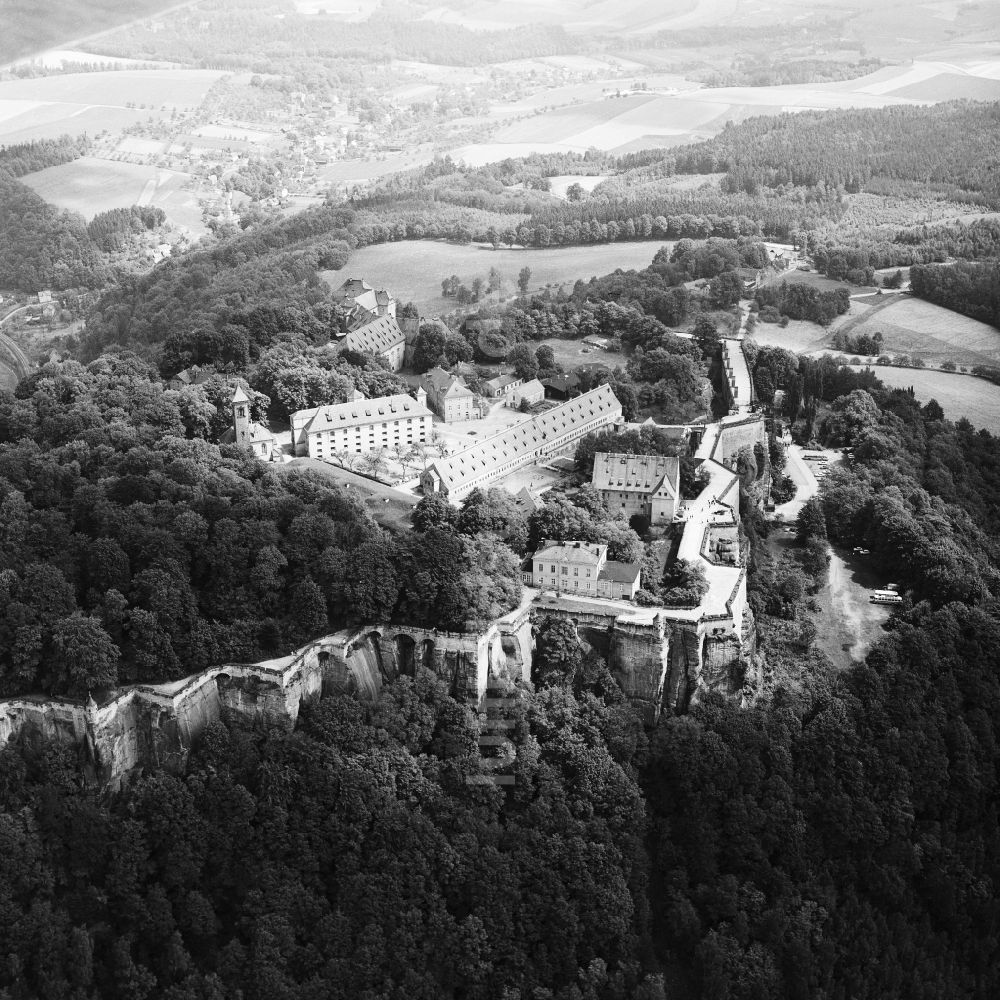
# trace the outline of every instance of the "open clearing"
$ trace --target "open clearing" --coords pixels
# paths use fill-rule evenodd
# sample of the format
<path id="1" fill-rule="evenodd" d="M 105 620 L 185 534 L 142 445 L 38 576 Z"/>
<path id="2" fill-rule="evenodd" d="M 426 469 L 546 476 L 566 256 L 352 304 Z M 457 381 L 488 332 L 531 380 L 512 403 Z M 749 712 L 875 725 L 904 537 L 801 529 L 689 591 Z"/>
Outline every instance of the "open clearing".
<path id="1" fill-rule="evenodd" d="M 401 303 L 413 301 L 423 314 L 430 315 L 449 312 L 456 308 L 455 299 L 441 297 L 441 281 L 454 274 L 469 286 L 476 276 L 487 278 L 492 267 L 497 268 L 503 276 L 508 293 L 515 293 L 518 274 L 525 265 L 532 270 L 530 290 L 536 290 L 549 284 L 560 285 L 610 273 L 617 269 L 640 269 L 648 266 L 660 247 L 672 245 L 661 241 L 640 241 L 547 249 L 493 249 L 477 245 L 466 246 L 438 241 L 407 241 L 366 247 L 356 251 L 342 271 L 322 273 L 334 288 L 351 276 L 362 277 L 374 286 L 389 289 Z"/>
<path id="2" fill-rule="evenodd" d="M 861 323 L 851 331 L 856 334 L 882 332 L 884 339 L 884 353 L 892 355 L 905 354 L 920 358 L 930 365 L 952 360 L 961 365 L 996 364 L 1000 361 L 1000 330 L 929 302 L 906 296 Z"/>
<path id="3" fill-rule="evenodd" d="M 569 371 L 586 364 L 602 364 L 612 369 L 626 366 L 627 359 L 624 354 L 604 350 L 590 345 L 581 340 L 573 340 L 558 338 L 549 338 L 539 342 L 552 348 L 556 363 Z"/>
<path id="4" fill-rule="evenodd" d="M 61 75 L 43 78 L 0 82 L 0 143 L 10 144 L 66 134 L 79 135 L 85 132 L 94 135 L 104 130 L 117 131 L 150 117 L 165 119 L 176 109 L 197 109 L 211 86 L 224 73 L 213 70 L 122 70 L 116 71 Z"/>
<path id="5" fill-rule="evenodd" d="M 924 403 L 933 398 L 941 405 L 947 419 L 956 421 L 964 416 L 978 428 L 984 428 L 994 434 L 1000 434 L 1000 387 L 983 379 L 968 375 L 923 369 L 911 369 L 876 366 L 872 369 L 878 378 L 889 387 L 907 389 L 912 387 L 916 398 Z"/>
<path id="6" fill-rule="evenodd" d="M 117 207 L 129 207 L 135 204 L 152 205 L 162 208 L 170 221 L 199 235 L 206 232 L 196 193 L 182 187 L 190 179 L 188 174 L 159 168 L 87 157 L 83 157 L 75 161 L 51 167 L 26 176 L 21 179 L 46 201 L 59 207 L 78 212 L 89 220 L 96 214 Z"/>

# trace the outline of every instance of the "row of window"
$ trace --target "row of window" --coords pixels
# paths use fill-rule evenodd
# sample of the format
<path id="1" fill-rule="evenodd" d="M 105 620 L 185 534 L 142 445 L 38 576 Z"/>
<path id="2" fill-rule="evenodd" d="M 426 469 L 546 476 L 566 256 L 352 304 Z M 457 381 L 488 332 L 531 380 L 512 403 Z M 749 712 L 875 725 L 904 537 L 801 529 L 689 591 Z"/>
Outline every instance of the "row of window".
<path id="1" fill-rule="evenodd" d="M 573 577 L 580 577 L 580 566 L 573 566 Z M 549 572 L 554 576 L 560 569 L 557 565 L 553 564 Z M 537 567 L 536 572 L 541 573 L 545 573 L 545 565 L 540 563 Z M 561 575 L 568 576 L 568 567 L 564 565 L 561 568 Z M 592 576 L 592 569 L 587 567 L 585 574 L 588 578 Z"/>

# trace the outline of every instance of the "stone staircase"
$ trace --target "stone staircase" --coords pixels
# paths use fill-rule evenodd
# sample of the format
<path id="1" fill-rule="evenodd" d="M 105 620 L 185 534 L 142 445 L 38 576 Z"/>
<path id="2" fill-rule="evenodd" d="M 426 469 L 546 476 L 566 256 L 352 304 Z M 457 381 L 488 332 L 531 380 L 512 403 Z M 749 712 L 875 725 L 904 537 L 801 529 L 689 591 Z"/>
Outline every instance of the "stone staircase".
<path id="1" fill-rule="evenodd" d="M 470 784 L 491 784 L 503 787 L 509 787 L 515 785 L 515 776 L 512 772 L 516 757 L 516 747 L 513 739 L 516 722 L 512 711 L 517 705 L 520 699 L 517 689 L 510 685 L 503 687 L 488 687 L 479 709 L 480 733 L 478 741 L 481 759 L 481 770 L 479 774 L 467 776 L 466 782 Z"/>

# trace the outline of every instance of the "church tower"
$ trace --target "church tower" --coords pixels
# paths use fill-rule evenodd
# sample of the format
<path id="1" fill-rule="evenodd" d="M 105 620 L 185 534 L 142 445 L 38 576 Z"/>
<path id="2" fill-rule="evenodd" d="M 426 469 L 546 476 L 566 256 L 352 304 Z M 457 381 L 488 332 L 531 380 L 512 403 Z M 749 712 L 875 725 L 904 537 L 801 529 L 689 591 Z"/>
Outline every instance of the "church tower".
<path id="1" fill-rule="evenodd" d="M 233 425 L 235 436 L 235 444 L 242 446 L 250 446 L 250 399 L 241 387 L 237 387 L 232 397 Z"/>

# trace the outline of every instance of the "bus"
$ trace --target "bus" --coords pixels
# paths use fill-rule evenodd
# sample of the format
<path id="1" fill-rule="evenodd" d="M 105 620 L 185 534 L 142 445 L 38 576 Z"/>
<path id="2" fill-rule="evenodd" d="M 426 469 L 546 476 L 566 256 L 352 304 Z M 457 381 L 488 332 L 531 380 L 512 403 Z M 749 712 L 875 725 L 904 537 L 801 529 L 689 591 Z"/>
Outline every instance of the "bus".
<path id="1" fill-rule="evenodd" d="M 823 452 L 809 451 L 803 452 L 803 458 L 807 461 L 813 461 L 827 463 L 829 460 L 828 456 Z"/>
<path id="2" fill-rule="evenodd" d="M 889 604 L 902 603 L 903 598 L 896 591 L 884 590 L 875 590 L 869 596 L 870 602 L 876 604 Z"/>

